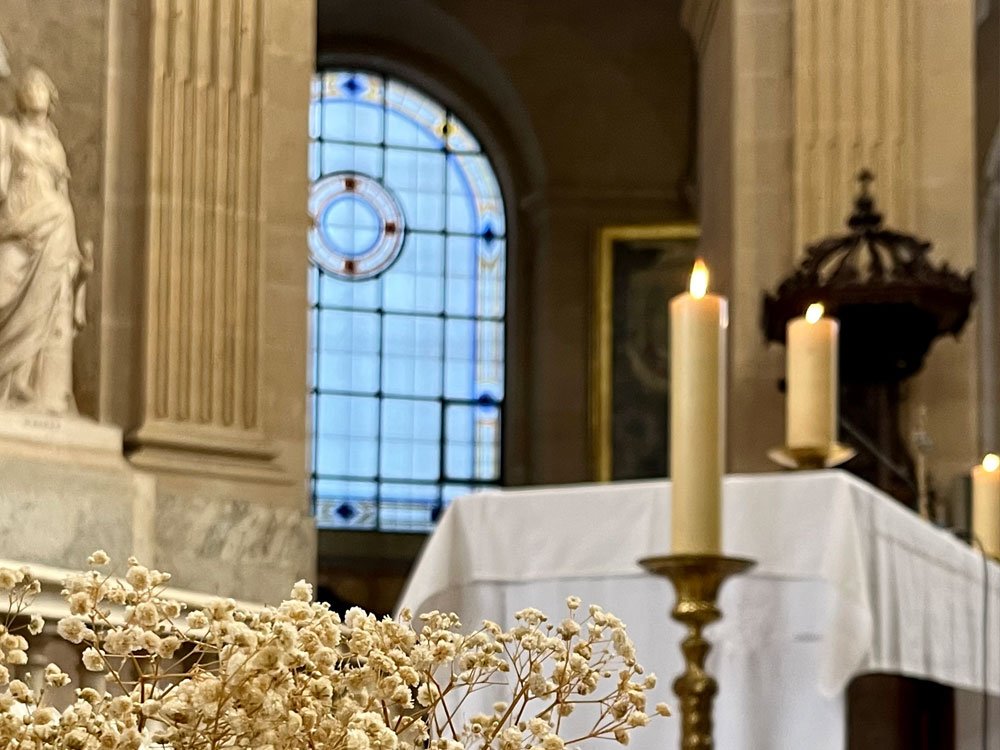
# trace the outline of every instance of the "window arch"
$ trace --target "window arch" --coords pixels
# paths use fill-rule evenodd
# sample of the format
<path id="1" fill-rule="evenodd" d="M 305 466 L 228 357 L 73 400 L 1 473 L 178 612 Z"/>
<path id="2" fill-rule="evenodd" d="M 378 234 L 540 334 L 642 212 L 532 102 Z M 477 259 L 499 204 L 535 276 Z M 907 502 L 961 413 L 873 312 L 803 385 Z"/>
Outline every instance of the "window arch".
<path id="1" fill-rule="evenodd" d="M 373 72 L 338 68 L 320 71 L 313 80 L 310 119 L 310 304 L 311 339 L 310 399 L 313 421 L 313 498 L 319 527 L 395 531 L 423 531 L 431 529 L 441 510 L 454 497 L 500 481 L 505 375 L 506 215 L 500 187 L 489 158 L 468 128 L 447 108 L 403 80 Z"/>

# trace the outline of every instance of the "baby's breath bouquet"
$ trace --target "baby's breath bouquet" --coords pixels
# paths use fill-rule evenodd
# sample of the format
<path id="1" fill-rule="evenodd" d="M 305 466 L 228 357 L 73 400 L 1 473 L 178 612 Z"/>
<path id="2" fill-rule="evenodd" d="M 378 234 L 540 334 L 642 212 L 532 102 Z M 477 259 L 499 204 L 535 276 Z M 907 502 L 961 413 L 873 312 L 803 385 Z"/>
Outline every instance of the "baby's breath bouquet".
<path id="1" fill-rule="evenodd" d="M 68 578 L 63 593 L 71 614 L 58 622 L 58 635 L 79 647 L 83 668 L 103 678 L 104 688 L 80 687 L 72 704 L 57 708 L 50 699 L 51 690 L 69 684 L 70 678 L 58 665 L 45 666 L 41 689 L 35 690 L 0 665 L 0 747 L 9 749 L 136 750 L 141 747 L 351 750 L 557 750 L 603 738 L 626 744 L 631 731 L 648 723 L 646 691 L 656 685 L 653 675 L 644 676 L 622 622 L 595 605 L 583 611 L 577 597 L 567 599 L 568 616 L 556 625 L 535 608 L 517 612 L 512 630 L 488 621 L 471 634 L 462 634 L 456 615 L 433 611 L 414 620 L 408 612 L 382 620 L 355 607 L 343 617 L 313 599 L 310 585 L 300 580 L 282 605 L 257 609 L 240 608 L 230 599 L 215 600 L 203 609 L 189 611 L 167 594 L 168 575 L 130 560 L 123 580 L 108 573 L 109 557 L 100 551 L 89 557 L 90 571 Z M 0 590 L 8 595 L 7 617 L 0 631 L 0 661 L 17 668 L 27 663 L 28 640 L 20 632 L 39 633 L 44 621 L 27 615 L 40 587 L 29 571 L 0 569 Z M 487 693 L 499 697 L 488 712 L 477 710 Z M 668 715 L 667 707 L 660 703 L 652 713 Z"/>

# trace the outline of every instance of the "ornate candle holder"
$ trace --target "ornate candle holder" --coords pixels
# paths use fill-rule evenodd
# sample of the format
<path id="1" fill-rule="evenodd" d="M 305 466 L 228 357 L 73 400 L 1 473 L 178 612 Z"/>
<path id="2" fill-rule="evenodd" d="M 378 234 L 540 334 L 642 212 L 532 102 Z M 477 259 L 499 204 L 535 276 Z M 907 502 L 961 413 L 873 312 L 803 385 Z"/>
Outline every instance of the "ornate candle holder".
<path id="1" fill-rule="evenodd" d="M 795 470 L 814 470 L 835 467 L 847 462 L 856 455 L 856 449 L 838 442 L 834 442 L 825 448 L 817 447 L 800 447 L 796 448 L 785 446 L 774 448 L 768 451 L 768 456 L 772 461 L 785 468 Z"/>
<path id="2" fill-rule="evenodd" d="M 704 554 L 653 556 L 639 561 L 641 566 L 652 573 L 668 578 L 672 583 L 676 592 L 676 600 L 671 616 L 688 627 L 688 632 L 681 645 L 686 665 L 685 671 L 672 683 L 674 690 L 680 700 L 682 724 L 681 750 L 711 750 L 714 746 L 712 710 L 714 698 L 718 691 L 717 681 L 705 671 L 705 661 L 712 645 L 701 635 L 704 627 L 720 618 L 722 614 L 716 603 L 719 590 L 724 581 L 731 576 L 744 572 L 754 564 L 752 560 Z"/>

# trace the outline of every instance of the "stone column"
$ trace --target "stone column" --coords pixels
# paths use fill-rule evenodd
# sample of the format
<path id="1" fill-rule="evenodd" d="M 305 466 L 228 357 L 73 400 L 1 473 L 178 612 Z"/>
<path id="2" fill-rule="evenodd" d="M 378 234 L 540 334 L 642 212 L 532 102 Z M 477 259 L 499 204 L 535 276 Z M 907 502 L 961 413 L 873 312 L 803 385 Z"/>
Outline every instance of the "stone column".
<path id="1" fill-rule="evenodd" d="M 265 481 L 285 479 L 273 460 L 278 453 L 264 435 L 261 420 L 262 273 L 261 218 L 262 108 L 263 0 L 153 0 L 150 13 L 149 141 L 146 160 L 148 184 L 144 367 L 141 385 L 141 424 L 128 438 L 134 464 L 154 470 L 189 471 Z"/>
<path id="2" fill-rule="evenodd" d="M 719 0 L 710 4 L 688 0 L 682 12 L 700 53 L 700 210 L 706 255 L 728 274 L 731 314 L 730 470 L 741 471 L 768 469 L 764 448 L 782 442 L 783 401 L 775 386 L 783 371 L 783 350 L 765 345 L 759 327 L 761 293 L 790 271 L 806 244 L 843 229 L 858 167 L 870 166 L 878 177 L 874 189 L 888 224 L 925 236 L 936 244 L 935 256 L 961 268 L 973 266 L 975 241 L 974 0 Z M 933 348 L 925 371 L 910 385 L 909 405 L 927 404 L 930 432 L 936 443 L 931 466 L 941 479 L 964 471 L 975 451 L 976 390 L 973 343 L 976 333 L 967 330 L 961 341 L 941 340 Z"/>

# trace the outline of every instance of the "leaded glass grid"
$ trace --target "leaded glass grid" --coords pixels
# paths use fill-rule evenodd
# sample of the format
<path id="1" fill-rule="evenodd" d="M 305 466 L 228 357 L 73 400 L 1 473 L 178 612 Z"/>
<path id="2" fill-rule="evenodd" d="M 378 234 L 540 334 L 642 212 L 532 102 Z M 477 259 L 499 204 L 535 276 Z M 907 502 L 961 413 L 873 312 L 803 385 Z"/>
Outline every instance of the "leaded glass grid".
<path id="1" fill-rule="evenodd" d="M 500 482 L 505 375 L 506 221 L 501 189 L 489 159 L 472 133 L 450 110 L 401 80 L 366 71 L 332 69 L 319 72 L 313 79 L 309 131 L 310 209 L 314 222 L 310 235 L 310 314 L 311 330 L 309 399 L 313 428 L 313 500 L 320 528 L 395 531 L 428 531 L 451 499 Z"/>

